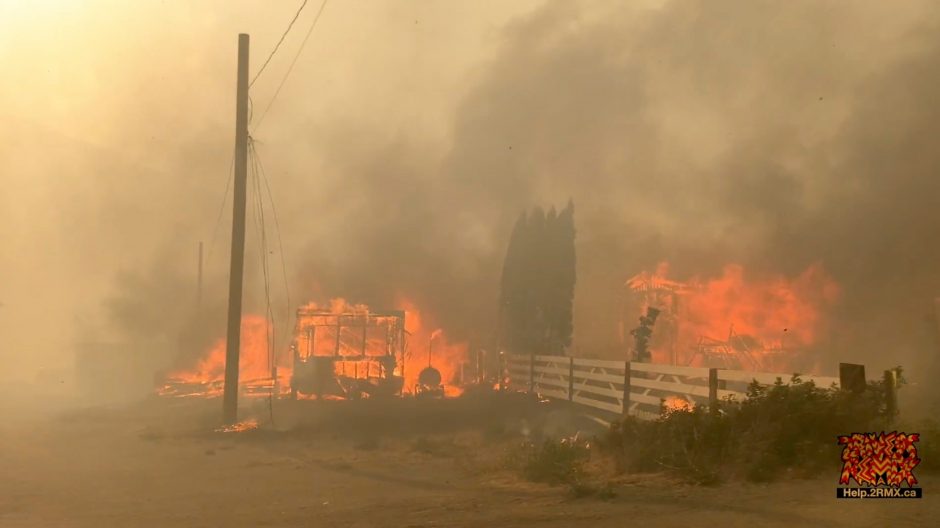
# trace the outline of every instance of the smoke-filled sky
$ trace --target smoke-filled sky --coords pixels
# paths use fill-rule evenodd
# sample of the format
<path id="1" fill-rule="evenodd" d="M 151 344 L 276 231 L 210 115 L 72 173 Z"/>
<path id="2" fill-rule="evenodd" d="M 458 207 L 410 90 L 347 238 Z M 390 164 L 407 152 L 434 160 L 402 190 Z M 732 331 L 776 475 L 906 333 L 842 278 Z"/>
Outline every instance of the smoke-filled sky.
<path id="1" fill-rule="evenodd" d="M 524 207 L 576 204 L 579 269 L 575 320 L 577 346 L 586 353 L 609 353 L 615 335 L 617 296 L 624 279 L 667 258 L 677 275 L 717 273 L 727 263 L 739 263 L 756 276 L 781 273 L 794 276 L 818 261 L 840 285 L 843 293 L 829 341 L 832 363 L 850 359 L 882 368 L 900 364 L 926 366 L 923 322 L 940 290 L 940 247 L 932 239 L 940 214 L 940 150 L 934 146 L 940 115 L 940 42 L 935 37 L 940 14 L 926 1 L 659 1 L 653 2 L 360 0 L 330 2 L 278 98 L 257 125 L 320 5 L 311 0 L 283 46 L 252 90 L 254 137 L 276 204 L 292 303 L 342 296 L 381 307 L 404 295 L 425 308 L 453 335 L 489 339 L 502 257 L 512 223 Z M 0 58 L 6 82 L 0 84 L 1 234 L 5 249 L 0 262 L 0 359 L 8 376 L 32 376 L 36 369 L 72 361 L 74 340 L 124 341 L 131 335 L 175 342 L 194 302 L 197 242 L 213 247 L 207 266 L 207 327 L 222 328 L 230 210 L 216 227 L 233 148 L 236 34 L 251 33 L 253 74 L 272 48 L 300 2 L 220 1 L 0 0 Z M 257 248 L 250 239 L 246 303 L 257 310 L 262 294 Z M 280 248 L 271 246 L 276 305 L 284 305 Z"/>

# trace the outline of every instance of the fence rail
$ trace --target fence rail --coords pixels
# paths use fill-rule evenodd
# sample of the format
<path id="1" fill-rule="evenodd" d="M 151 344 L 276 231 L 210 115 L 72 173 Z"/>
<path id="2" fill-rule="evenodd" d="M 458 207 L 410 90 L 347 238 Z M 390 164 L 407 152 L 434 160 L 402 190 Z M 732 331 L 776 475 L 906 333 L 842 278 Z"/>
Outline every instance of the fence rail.
<path id="1" fill-rule="evenodd" d="M 792 379 L 792 374 L 752 372 L 700 367 L 687 367 L 667 365 L 539 355 L 504 355 L 504 364 L 508 388 L 536 394 L 553 399 L 565 400 L 604 412 L 653 419 L 660 417 L 665 405 L 692 406 L 711 406 L 723 399 L 746 400 L 748 386 L 755 381 L 761 384 L 773 384 L 780 380 L 786 383 Z M 826 388 L 840 386 L 840 379 L 835 377 L 800 375 L 801 380 Z"/>

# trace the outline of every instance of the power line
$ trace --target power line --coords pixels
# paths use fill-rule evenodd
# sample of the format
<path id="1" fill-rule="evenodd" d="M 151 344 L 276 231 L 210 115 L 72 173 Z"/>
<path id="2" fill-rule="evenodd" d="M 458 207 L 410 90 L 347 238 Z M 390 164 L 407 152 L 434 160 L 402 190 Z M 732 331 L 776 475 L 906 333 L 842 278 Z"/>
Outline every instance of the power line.
<path id="1" fill-rule="evenodd" d="M 303 1 L 277 43 L 259 70 L 250 82 L 248 87 L 250 88 L 260 76 L 279 48 L 306 5 L 309 0 L 303 0 Z"/>
<path id="2" fill-rule="evenodd" d="M 291 311 L 290 291 L 286 268 L 286 262 L 275 202 L 262 160 L 257 148 L 257 141 L 249 137 L 250 174 L 254 192 L 252 203 L 255 214 L 256 226 L 259 230 L 260 236 L 262 273 L 264 282 L 266 323 L 267 338 L 270 344 L 269 353 L 269 365 L 272 375 L 272 384 L 277 385 L 277 379 L 275 375 L 277 358 L 277 325 L 271 298 L 271 266 L 268 256 L 268 249 L 267 226 L 265 218 L 265 190 L 271 208 L 280 256 L 282 275 L 286 300 L 286 314 L 285 321 L 289 322 L 291 318 Z M 274 421 L 273 412 L 273 400 L 274 394 L 272 390 L 272 395 L 269 401 L 269 409 L 272 425 Z"/>
<path id="3" fill-rule="evenodd" d="M 268 256 L 267 233 L 264 214 L 264 204 L 259 165 L 260 161 L 252 141 L 249 148 L 249 153 L 252 159 L 253 177 L 253 183 L 255 187 L 256 203 L 255 203 L 257 219 L 260 225 L 260 237 L 262 261 L 262 270 L 264 278 L 266 305 L 266 313 L 274 324 L 270 298 L 270 280 Z M 272 342 L 272 349 L 275 347 Z"/>
<path id="4" fill-rule="evenodd" d="M 287 312 L 287 318 L 289 321 L 291 314 L 291 306 L 289 282 L 287 277 L 286 266 L 286 262 L 284 250 L 276 207 L 271 190 L 262 161 L 255 148 L 253 146 L 254 155 L 260 170 L 261 179 L 267 191 L 268 199 L 270 204 L 275 225 L 275 231 L 277 238 L 278 246 L 281 257 L 281 261 L 282 273 L 286 298 Z"/>
<path id="5" fill-rule="evenodd" d="M 267 238 L 264 218 L 263 195 L 260 180 L 259 160 L 255 149 L 253 140 L 249 137 L 249 156 L 251 160 L 250 171 L 254 188 L 254 204 L 256 226 L 259 230 L 261 260 L 265 297 L 265 319 L 266 341 L 268 356 L 268 363 L 272 386 L 269 398 L 269 416 L 272 426 L 274 422 L 273 409 L 273 400 L 277 386 L 276 366 L 277 362 L 276 347 L 276 323 L 271 303 L 269 265 L 267 255 Z"/>
<path id="6" fill-rule="evenodd" d="M 210 240 L 209 249 L 207 257 L 207 263 L 211 262 L 214 246 L 222 219 L 227 201 L 228 196 L 234 176 L 234 169 L 235 153 L 233 152 L 227 176 L 227 181 L 225 189 L 216 222 Z"/>
<path id="7" fill-rule="evenodd" d="M 274 94 L 263 112 L 255 129 L 257 131 L 274 102 L 277 98 L 286 81 L 290 75 L 304 48 L 306 43 L 313 32 L 324 10 L 328 0 L 323 0 L 319 9 L 311 25 L 291 63 Z"/>

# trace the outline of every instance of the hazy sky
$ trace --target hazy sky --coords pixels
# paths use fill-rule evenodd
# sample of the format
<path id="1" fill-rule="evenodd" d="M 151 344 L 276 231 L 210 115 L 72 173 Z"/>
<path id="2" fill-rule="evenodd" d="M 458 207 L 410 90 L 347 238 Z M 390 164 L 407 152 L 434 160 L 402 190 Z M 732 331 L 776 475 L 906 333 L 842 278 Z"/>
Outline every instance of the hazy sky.
<path id="1" fill-rule="evenodd" d="M 929 1 L 676 1 L 672 2 L 332 0 L 262 127 L 252 129 L 278 209 L 293 302 L 337 295 L 382 306 L 405 294 L 428 308 L 448 331 L 466 338 L 487 339 L 494 315 L 497 278 L 509 229 L 522 208 L 576 203 L 579 260 L 575 338 L 583 350 L 609 353 L 614 336 L 618 290 L 624 279 L 667 258 L 678 275 L 710 274 L 735 261 L 757 276 L 794 275 L 819 262 L 844 289 L 826 352 L 828 361 L 855 360 L 885 366 L 928 363 L 937 351 L 923 345 L 924 318 L 940 288 L 940 250 L 933 241 L 940 152 L 935 147 L 940 51 L 935 37 L 939 18 Z M 73 339 L 176 341 L 192 301 L 197 241 L 214 242 L 208 270 L 211 333 L 219 332 L 230 212 L 213 238 L 233 147 L 236 33 L 252 35 L 252 73 L 262 63 L 300 2 L 293 1 L 0 1 L 0 119 L 0 234 L 6 248 L 0 260 L 0 357 L 7 375 L 31 376 L 36 368 L 72 358 Z M 255 120 L 267 105 L 320 5 L 313 0 L 252 92 Z M 257 258 L 249 259 L 247 305 L 257 308 L 260 286 Z"/>
<path id="2" fill-rule="evenodd" d="M 147 267 L 165 251 L 195 268 L 197 241 L 211 239 L 225 184 L 233 142 L 235 58 L 238 32 L 251 33 L 252 74 L 271 50 L 300 2 L 202 1 L 2 0 L 0 4 L 0 59 L 6 81 L 0 87 L 3 159 L 0 230 L 6 250 L 1 261 L 0 358 L 5 364 L 34 366 L 36 354 L 52 361 L 67 358 L 75 316 L 91 318 L 117 271 L 129 267 Z M 440 147 L 457 103 L 470 86 L 475 72 L 498 48 L 501 27 L 514 17 L 532 10 L 538 2 L 335 1 L 327 5 L 321 20 L 257 136 L 275 192 L 292 193 L 277 181 L 322 170 L 322 140 L 336 124 L 380 138 L 402 135 Z M 311 0 L 281 49 L 251 92 L 256 116 L 270 100 L 321 3 Z M 226 244 L 230 219 L 227 212 L 216 243 Z M 215 246 L 216 257 L 227 248 Z"/>

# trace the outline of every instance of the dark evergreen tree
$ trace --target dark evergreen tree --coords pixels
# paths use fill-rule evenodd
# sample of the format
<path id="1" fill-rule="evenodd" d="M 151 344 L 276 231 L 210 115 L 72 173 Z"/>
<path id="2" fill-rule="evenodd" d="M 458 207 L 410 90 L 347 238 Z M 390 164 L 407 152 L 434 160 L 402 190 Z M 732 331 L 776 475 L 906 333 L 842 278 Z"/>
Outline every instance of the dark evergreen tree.
<path id="1" fill-rule="evenodd" d="M 570 347 L 572 343 L 573 331 L 573 305 L 576 281 L 576 249 L 575 245 L 576 231 L 574 223 L 574 208 L 573 201 L 569 200 L 565 209 L 559 214 L 558 225 L 560 254 L 558 262 L 559 274 L 559 294 L 557 300 L 557 305 L 555 323 L 555 334 L 560 344 L 564 347 Z"/>
<path id="2" fill-rule="evenodd" d="M 523 288 L 525 292 L 525 300 L 524 309 L 525 317 L 523 330 L 524 342 L 522 349 L 523 353 L 536 353 L 543 349 L 543 343 L 545 339 L 546 317 L 546 298 L 544 285 L 546 281 L 545 250 L 545 239 L 547 235 L 547 227 L 545 213 L 540 207 L 535 207 L 528 217 L 524 247 L 525 251 L 523 259 Z"/>
<path id="3" fill-rule="evenodd" d="M 528 216 L 524 213 L 517 222 L 512 233 L 504 262 L 501 285 L 500 308 L 502 342 L 511 353 L 561 354 L 571 344 L 573 331 L 572 310 L 575 280 L 575 262 L 573 204 L 569 201 L 568 207 L 559 213 L 552 207 L 547 214 L 537 206 Z"/>
<path id="4" fill-rule="evenodd" d="M 543 240 L 543 255 L 541 263 L 544 274 L 541 289 L 544 300 L 543 304 L 546 321 L 546 329 L 545 342 L 541 348 L 546 354 L 559 354 L 562 350 L 562 346 L 558 332 L 558 321 L 561 315 L 563 292 L 561 259 L 563 251 L 562 234 L 560 227 L 561 219 L 553 206 L 546 218 L 546 228 Z"/>
<path id="5" fill-rule="evenodd" d="M 499 314 L 500 320 L 500 344 L 515 352 L 523 341 L 520 330 L 525 319 L 524 308 L 524 300 L 525 294 L 521 278 L 525 264 L 524 259 L 524 242 L 527 232 L 527 221 L 525 211 L 518 218 L 511 235 L 502 271 Z"/>

